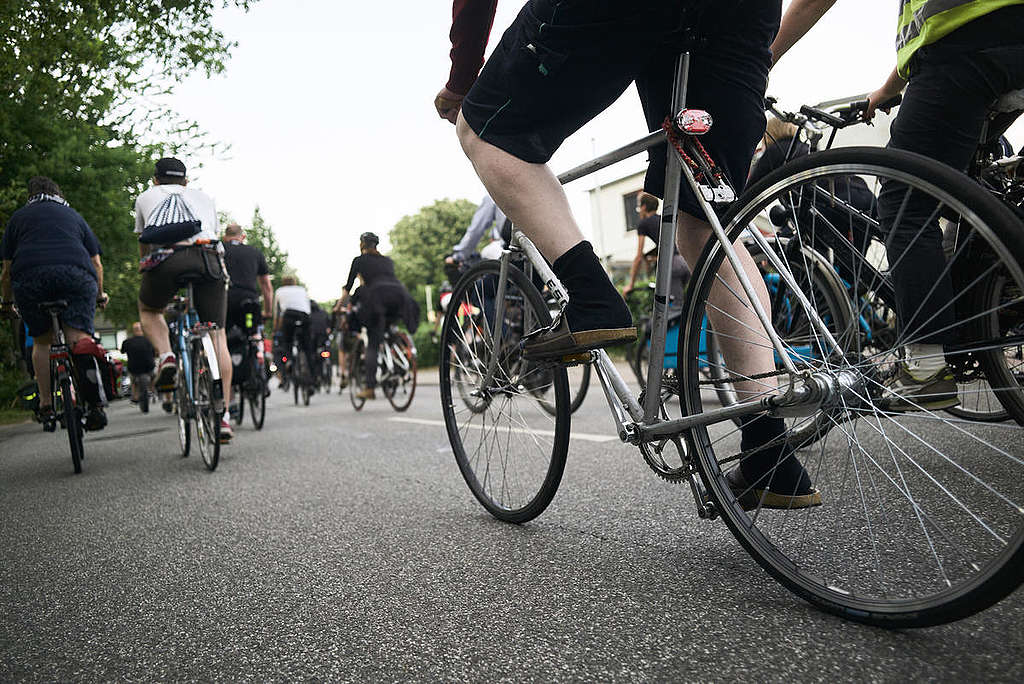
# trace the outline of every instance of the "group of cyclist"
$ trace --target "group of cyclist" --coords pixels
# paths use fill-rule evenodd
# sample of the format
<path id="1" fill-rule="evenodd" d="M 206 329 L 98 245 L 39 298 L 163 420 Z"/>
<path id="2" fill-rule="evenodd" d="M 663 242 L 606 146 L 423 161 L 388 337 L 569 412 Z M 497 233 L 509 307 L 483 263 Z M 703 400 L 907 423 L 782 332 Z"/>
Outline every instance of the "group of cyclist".
<path id="1" fill-rule="evenodd" d="M 234 434 L 227 413 L 232 404 L 232 363 L 226 332 L 234 329 L 250 340 L 261 335 L 263 320 L 272 320 L 278 361 L 282 361 L 296 343 L 296 326 L 307 326 L 301 340 L 315 374 L 328 360 L 319 352 L 328 348 L 332 321 L 293 276 L 283 276 L 280 287 L 273 292 L 269 266 L 261 250 L 245 243 L 245 231 L 236 223 L 229 224 L 221 237 L 214 201 L 202 191 L 189 187 L 185 164 L 174 157 L 156 161 L 152 183 L 135 201 L 135 231 L 139 237 L 141 282 L 138 297 L 139 320 L 120 349 L 128 356 L 127 370 L 136 378 L 151 377 L 153 391 L 163 395 L 163 408 L 170 413 L 179 376 L 176 341 L 168 325 L 169 306 L 187 279 L 192 286 L 194 307 L 212 339 L 223 392 L 223 412 L 218 415 L 220 443 L 230 442 Z M 94 339 L 94 311 L 110 300 L 104 291 L 100 243 L 84 218 L 66 202 L 58 185 L 48 178 L 36 176 L 28 182 L 28 202 L 13 214 L 0 242 L 3 269 L 0 278 L 3 313 L 20 316 L 32 342 L 31 360 L 39 391 L 36 417 L 47 431 L 55 431 L 57 423 L 51 387 L 51 303 L 61 301 L 60 322 L 75 364 L 78 400 L 85 405 L 84 429 L 99 430 L 107 424 L 105 409 L 113 391 L 105 385 L 96 359 L 104 355 Z M 377 350 L 387 325 L 400 320 L 414 331 L 419 317 L 418 306 L 395 276 L 393 262 L 377 252 L 378 237 L 370 232 L 360 236 L 361 255 L 353 261 L 351 273 L 334 311 L 353 335 L 365 326 L 369 342 L 362 399 L 374 399 Z M 132 401 L 140 401 L 137 387 L 133 386 Z M 352 293 L 357 277 L 362 285 Z"/>

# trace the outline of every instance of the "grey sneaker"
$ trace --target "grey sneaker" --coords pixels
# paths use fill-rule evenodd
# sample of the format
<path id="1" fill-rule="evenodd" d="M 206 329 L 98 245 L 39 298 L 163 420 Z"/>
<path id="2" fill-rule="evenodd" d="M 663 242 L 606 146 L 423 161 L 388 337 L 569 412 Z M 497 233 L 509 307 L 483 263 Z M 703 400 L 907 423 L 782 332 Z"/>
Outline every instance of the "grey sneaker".
<path id="1" fill-rule="evenodd" d="M 957 384 L 948 366 L 925 378 L 918 378 L 913 375 L 906 365 L 901 363 L 896 374 L 886 382 L 886 389 L 879 407 L 892 411 L 902 412 L 924 410 L 940 410 L 959 405 Z"/>

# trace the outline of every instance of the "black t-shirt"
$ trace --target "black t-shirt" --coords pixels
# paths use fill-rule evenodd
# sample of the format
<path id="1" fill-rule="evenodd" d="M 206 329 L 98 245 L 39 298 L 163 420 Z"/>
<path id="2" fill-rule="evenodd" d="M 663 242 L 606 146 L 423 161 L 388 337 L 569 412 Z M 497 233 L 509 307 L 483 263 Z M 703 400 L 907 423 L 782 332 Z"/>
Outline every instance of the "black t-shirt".
<path id="1" fill-rule="evenodd" d="M 394 265 L 391 259 L 379 254 L 368 253 L 358 256 L 353 260 L 348 278 L 345 285 L 345 289 L 351 290 L 357 276 L 362 276 L 364 286 L 371 286 L 383 282 L 399 282 L 395 276 Z"/>
<path id="2" fill-rule="evenodd" d="M 69 265 L 80 267 L 96 277 L 91 258 L 102 253 L 98 240 L 82 216 L 71 207 L 52 201 L 41 201 L 20 208 L 12 214 L 0 243 L 0 259 L 12 261 L 12 278 L 16 280 L 29 269 L 40 266 Z"/>
<path id="3" fill-rule="evenodd" d="M 661 221 L 661 216 L 656 213 L 640 220 L 637 226 L 637 230 L 638 234 L 645 236 L 653 240 L 655 247 L 657 247 L 659 237 Z"/>
<path id="4" fill-rule="evenodd" d="M 155 366 L 155 350 L 151 344 L 145 336 L 134 336 L 128 338 L 122 343 L 121 350 L 128 358 L 126 365 L 130 373 L 135 374 L 147 373 L 152 371 Z"/>
<path id="5" fill-rule="evenodd" d="M 224 241 L 225 252 L 224 257 L 231 283 L 231 289 L 239 288 L 258 295 L 260 291 L 259 276 L 269 275 L 269 269 L 264 254 L 257 248 L 240 242 L 232 241 Z"/>

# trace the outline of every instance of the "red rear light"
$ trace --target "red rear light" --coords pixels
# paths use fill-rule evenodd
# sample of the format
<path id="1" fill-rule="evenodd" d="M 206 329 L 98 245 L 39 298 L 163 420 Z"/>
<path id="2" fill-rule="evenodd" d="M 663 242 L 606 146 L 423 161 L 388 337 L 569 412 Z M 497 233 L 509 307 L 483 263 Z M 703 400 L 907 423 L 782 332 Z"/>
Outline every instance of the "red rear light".
<path id="1" fill-rule="evenodd" d="M 328 351 L 322 351 L 320 354 L 321 357 L 327 359 L 325 358 L 330 358 L 331 353 Z"/>
<path id="2" fill-rule="evenodd" d="M 282 360 L 283 362 L 287 362 L 288 358 L 287 356 L 282 356 Z"/>

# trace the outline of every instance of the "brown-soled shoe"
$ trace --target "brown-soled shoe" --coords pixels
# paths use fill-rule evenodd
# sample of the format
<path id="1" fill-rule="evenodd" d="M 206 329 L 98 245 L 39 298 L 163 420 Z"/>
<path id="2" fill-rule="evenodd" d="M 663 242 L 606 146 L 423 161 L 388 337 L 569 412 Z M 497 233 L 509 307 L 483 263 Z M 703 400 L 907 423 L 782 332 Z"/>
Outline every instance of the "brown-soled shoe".
<path id="1" fill-rule="evenodd" d="M 370 400 L 376 400 L 375 388 L 366 387 L 355 394 L 357 399 Z"/>
<path id="2" fill-rule="evenodd" d="M 560 315 L 550 327 L 537 330 L 522 339 L 523 358 L 530 360 L 553 360 L 579 354 L 587 351 L 631 342 L 637 339 L 637 327 L 597 329 L 572 332 L 564 315 Z"/>
<path id="3" fill-rule="evenodd" d="M 726 479 L 731 489 L 744 511 L 751 511 L 759 508 L 789 510 L 804 509 L 822 505 L 822 498 L 820 492 L 812 487 L 804 491 L 789 493 L 782 493 L 749 485 L 740 470 L 738 466 L 726 473 Z"/>

